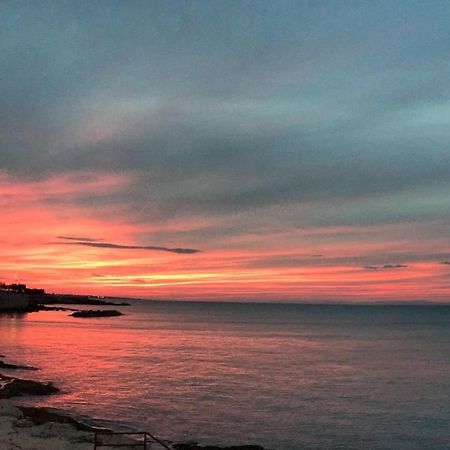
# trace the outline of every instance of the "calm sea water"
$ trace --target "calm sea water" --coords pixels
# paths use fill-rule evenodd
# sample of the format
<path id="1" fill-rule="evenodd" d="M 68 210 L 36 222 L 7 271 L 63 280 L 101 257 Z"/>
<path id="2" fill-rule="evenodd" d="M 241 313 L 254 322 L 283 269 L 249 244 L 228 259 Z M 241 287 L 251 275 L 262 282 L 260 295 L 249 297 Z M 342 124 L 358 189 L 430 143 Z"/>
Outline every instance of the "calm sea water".
<path id="1" fill-rule="evenodd" d="M 127 315 L 118 318 L 78 319 L 68 317 L 66 312 L 42 312 L 19 316 L 0 316 L 0 353 L 6 353 L 9 360 L 40 366 L 40 372 L 21 374 L 44 380 L 53 380 L 64 391 L 60 395 L 38 400 L 39 404 L 65 408 L 79 413 L 119 421 L 176 441 L 191 439 L 204 443 L 228 444 L 253 443 L 280 450 L 309 449 L 450 449 L 450 306 L 314 306 L 296 305 L 145 302 L 133 301 L 132 306 L 119 308 Z"/>

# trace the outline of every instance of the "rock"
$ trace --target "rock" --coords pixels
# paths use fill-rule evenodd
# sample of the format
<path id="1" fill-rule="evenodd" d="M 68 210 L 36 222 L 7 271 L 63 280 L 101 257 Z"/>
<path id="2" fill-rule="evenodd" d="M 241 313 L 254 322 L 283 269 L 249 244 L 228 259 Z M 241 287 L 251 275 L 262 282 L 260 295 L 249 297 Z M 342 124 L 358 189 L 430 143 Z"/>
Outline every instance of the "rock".
<path id="1" fill-rule="evenodd" d="M 0 403 L 0 416 L 7 416 L 16 418 L 20 419 L 23 418 L 23 414 L 21 410 L 10 400 L 1 400 Z"/>
<path id="2" fill-rule="evenodd" d="M 225 447 L 224 450 L 264 450 L 264 448 L 258 445 L 239 445 L 237 446 Z"/>
<path id="3" fill-rule="evenodd" d="M 37 307 L 38 311 L 77 311 L 77 310 L 69 308 L 58 306 L 50 306 L 39 304 Z"/>
<path id="4" fill-rule="evenodd" d="M 186 443 L 182 443 L 174 444 L 173 447 L 176 450 L 264 450 L 264 448 L 258 445 L 242 445 L 222 447 L 217 446 L 205 445 L 207 446 L 202 446 L 196 443 L 188 442 Z"/>
<path id="5" fill-rule="evenodd" d="M 79 431 L 91 432 L 98 431 L 108 431 L 110 430 L 89 425 L 71 416 L 70 413 L 55 408 L 43 407 L 19 406 L 19 408 L 23 415 L 32 421 L 36 425 L 41 425 L 49 422 L 63 424 L 69 424 Z"/>
<path id="6" fill-rule="evenodd" d="M 22 365 L 18 365 L 2 362 L 4 361 L 0 361 L 0 369 L 4 369 L 23 370 L 37 370 L 39 369 L 31 366 Z"/>
<path id="7" fill-rule="evenodd" d="M 70 315 L 74 317 L 82 318 L 101 317 L 111 317 L 124 315 L 122 313 L 116 310 L 80 310 L 82 311 L 77 311 L 71 314 Z"/>
<path id="8" fill-rule="evenodd" d="M 51 395 L 59 392 L 59 389 L 55 387 L 52 383 L 43 383 L 36 381 L 9 377 L 0 374 L 0 399 L 31 395 Z"/>
<path id="9" fill-rule="evenodd" d="M 27 419 L 18 419 L 20 420 L 16 420 L 13 424 L 14 427 L 19 428 L 30 428 L 34 426 L 34 424 L 31 420 Z"/>

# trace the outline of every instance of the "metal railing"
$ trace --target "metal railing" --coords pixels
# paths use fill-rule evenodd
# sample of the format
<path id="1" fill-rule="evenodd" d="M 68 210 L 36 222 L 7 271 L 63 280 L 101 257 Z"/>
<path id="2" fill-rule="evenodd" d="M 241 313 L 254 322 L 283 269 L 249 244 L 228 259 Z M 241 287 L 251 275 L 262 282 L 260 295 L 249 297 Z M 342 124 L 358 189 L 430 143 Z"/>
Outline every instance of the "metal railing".
<path id="1" fill-rule="evenodd" d="M 141 447 L 145 450 L 150 449 L 151 444 L 156 442 L 157 443 L 167 450 L 174 450 L 162 441 L 150 433 L 146 432 L 125 432 L 103 431 L 94 431 L 94 450 L 96 450 L 101 447 L 125 447 L 129 448 L 134 447 Z M 118 443 L 110 442 L 109 441 L 105 443 L 101 438 L 101 436 L 108 437 L 125 437 L 129 436 L 130 438 L 134 436 L 137 439 L 130 439 L 130 442 L 123 442 Z"/>

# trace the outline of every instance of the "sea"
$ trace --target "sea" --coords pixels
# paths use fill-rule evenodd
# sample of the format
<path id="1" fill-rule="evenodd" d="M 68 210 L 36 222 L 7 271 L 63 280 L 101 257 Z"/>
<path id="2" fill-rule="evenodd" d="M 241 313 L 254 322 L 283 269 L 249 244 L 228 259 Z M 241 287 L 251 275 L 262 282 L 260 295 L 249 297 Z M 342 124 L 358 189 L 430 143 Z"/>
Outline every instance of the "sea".
<path id="1" fill-rule="evenodd" d="M 253 444 L 276 450 L 319 449 L 450 450 L 450 305 L 318 305 L 181 302 L 132 300 L 130 306 L 116 307 L 125 315 L 111 318 L 72 318 L 63 310 L 18 315 L 0 315 L 0 353 L 6 354 L 7 360 L 39 367 L 37 372 L 17 372 L 18 376 L 54 382 L 62 391 L 57 395 L 23 400 L 28 403 L 66 409 L 75 414 L 103 419 L 153 433 L 159 437 L 179 442 L 188 440 L 217 445 Z"/>

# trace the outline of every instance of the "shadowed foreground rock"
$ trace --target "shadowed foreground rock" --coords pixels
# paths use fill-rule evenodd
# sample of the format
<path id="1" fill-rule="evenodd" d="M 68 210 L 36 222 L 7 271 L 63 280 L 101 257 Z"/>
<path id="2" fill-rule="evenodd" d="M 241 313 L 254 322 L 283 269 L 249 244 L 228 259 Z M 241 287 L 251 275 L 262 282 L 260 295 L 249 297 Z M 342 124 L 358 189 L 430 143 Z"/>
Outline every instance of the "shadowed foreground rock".
<path id="1" fill-rule="evenodd" d="M 41 425 L 50 422 L 57 423 L 70 424 L 80 431 L 92 432 L 97 431 L 110 431 L 104 428 L 92 426 L 85 423 L 75 418 L 68 413 L 54 408 L 42 407 L 17 406 L 21 410 L 25 417 L 29 418 L 35 425 Z"/>
<path id="2" fill-rule="evenodd" d="M 242 445 L 222 447 L 209 445 L 207 446 L 201 446 L 195 443 L 180 443 L 178 444 L 174 444 L 173 447 L 176 450 L 265 450 L 264 448 L 258 445 Z"/>
<path id="3" fill-rule="evenodd" d="M 15 397 L 31 395 L 51 395 L 59 392 L 59 389 L 55 387 L 52 383 L 43 383 L 31 380 L 22 379 L 10 377 L 0 374 L 0 399 L 5 399 Z"/>

